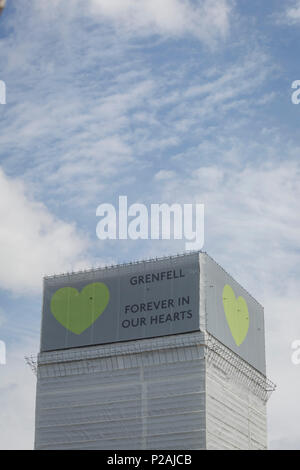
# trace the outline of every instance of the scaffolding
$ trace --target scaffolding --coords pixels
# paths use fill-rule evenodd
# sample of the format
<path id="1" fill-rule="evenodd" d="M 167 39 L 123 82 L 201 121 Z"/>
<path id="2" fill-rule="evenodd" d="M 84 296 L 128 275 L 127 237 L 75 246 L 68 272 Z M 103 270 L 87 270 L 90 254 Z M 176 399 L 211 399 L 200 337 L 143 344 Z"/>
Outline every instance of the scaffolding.
<path id="1" fill-rule="evenodd" d="M 171 347 L 196 346 L 204 346 L 206 360 L 209 365 L 213 365 L 221 370 L 229 377 L 241 382 L 251 389 L 256 396 L 267 402 L 276 387 L 274 383 L 211 335 L 207 333 L 201 334 L 188 334 L 165 338 L 160 338 L 137 341 L 115 345 L 104 345 L 99 348 L 95 346 L 91 348 L 77 348 L 72 350 L 60 351 L 54 351 L 47 353 L 42 353 L 37 356 L 34 355 L 26 356 L 25 361 L 30 367 L 33 373 L 37 376 L 39 372 L 46 366 L 53 365 L 58 374 L 64 376 L 69 372 L 71 363 L 73 372 L 81 373 L 84 368 L 88 372 L 93 372 L 94 368 L 94 364 L 97 359 L 104 358 L 121 357 L 122 355 L 135 354 L 150 350 L 162 351 Z"/>
<path id="2" fill-rule="evenodd" d="M 209 364 L 213 364 L 225 373 L 242 381 L 246 385 L 258 396 L 265 402 L 267 402 L 271 394 L 276 388 L 275 384 L 265 376 L 258 371 L 211 335 L 206 332 L 206 356 Z"/>

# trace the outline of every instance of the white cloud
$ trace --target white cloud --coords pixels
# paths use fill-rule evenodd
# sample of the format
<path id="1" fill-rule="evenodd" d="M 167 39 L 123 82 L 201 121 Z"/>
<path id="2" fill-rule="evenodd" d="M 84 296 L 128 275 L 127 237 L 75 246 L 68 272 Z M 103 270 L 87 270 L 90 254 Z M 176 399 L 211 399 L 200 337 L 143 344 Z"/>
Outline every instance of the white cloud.
<path id="1" fill-rule="evenodd" d="M 216 45 L 217 41 L 225 39 L 229 32 L 234 1 L 230 0 L 112 0 L 74 0 L 69 0 L 67 4 L 58 0 L 35 0 L 35 7 L 43 19 L 54 21 L 59 17 L 64 19 L 65 23 L 76 17 L 90 16 L 95 21 L 107 26 L 112 26 L 118 31 L 118 35 L 125 34 L 136 36 L 147 36 L 158 35 L 164 37 L 177 38 L 190 35 L 198 39 L 207 45 Z"/>
<path id="2" fill-rule="evenodd" d="M 20 180 L 8 178 L 0 168 L 0 217 L 1 221 L 0 234 L 0 287 L 17 293 L 32 292 L 41 289 L 42 275 L 60 272 L 81 266 L 87 245 L 87 241 L 76 233 L 76 227 L 61 220 L 51 214 L 44 205 L 30 199 L 26 194 L 26 188 Z"/>
<path id="3" fill-rule="evenodd" d="M 156 34 L 174 37 L 181 37 L 188 34 L 192 35 L 206 43 L 212 43 L 217 39 L 225 37 L 229 30 L 231 6 L 231 2 L 227 0 L 198 0 L 194 2 L 186 0 L 90 0 L 90 7 L 93 15 L 97 15 L 100 20 L 108 20 L 114 22 L 117 28 L 141 34 Z"/>
<path id="4" fill-rule="evenodd" d="M 299 180 L 300 168 L 299 162 L 286 160 L 281 164 L 268 159 L 261 163 L 257 162 L 244 166 L 225 162 L 195 168 L 195 161 L 191 164 L 187 154 L 184 171 L 173 178 L 164 182 L 160 199 L 170 201 L 175 193 L 177 200 L 192 200 L 199 203 L 206 203 L 206 249 L 212 248 L 220 261 L 226 266 L 230 266 L 234 273 L 239 273 L 239 278 L 257 289 L 257 293 L 264 294 L 258 290 L 260 285 L 274 286 L 274 282 L 280 286 L 284 277 L 290 281 L 299 274 L 297 259 L 300 263 L 300 255 L 297 249 L 300 236 L 299 204 L 300 194 Z M 280 276 L 273 276 L 280 264 Z M 255 144 L 251 152 L 255 152 Z M 240 152 L 246 151 L 241 147 Z M 265 148 L 265 154 L 269 151 Z"/>
<path id="5" fill-rule="evenodd" d="M 274 12 L 271 16 L 275 24 L 280 25 L 288 24 L 289 25 L 297 25 L 300 21 L 300 0 L 288 0 L 288 2 L 283 2 L 283 8 L 279 11 L 274 11 Z"/>
<path id="6" fill-rule="evenodd" d="M 174 171 L 170 170 L 159 170 L 155 175 L 155 179 L 159 181 L 162 180 L 168 180 L 174 178 L 175 175 L 176 177 L 176 173 Z"/>
<path id="7" fill-rule="evenodd" d="M 272 69 L 265 55 L 254 52 L 244 57 L 242 63 L 226 65 L 223 69 L 219 68 L 208 80 L 206 76 L 191 76 L 190 64 L 185 64 L 178 77 L 172 67 L 162 75 L 148 68 L 143 61 L 129 72 L 123 58 L 116 68 L 108 69 L 116 78 L 111 83 L 106 80 L 105 72 L 100 71 L 95 88 L 86 88 L 84 81 L 79 89 L 66 86 L 64 81 L 59 81 L 55 86 L 50 82 L 47 97 L 39 88 L 30 90 L 28 97 L 21 93 L 15 98 L 16 104 L 8 107 L 7 119 L 3 124 L 0 142 L 4 155 L 10 155 L 2 160 L 5 169 L 11 172 L 23 167 L 22 173 L 26 181 L 31 184 L 33 175 L 40 199 L 60 197 L 64 205 L 90 207 L 106 200 L 130 178 L 130 187 L 139 170 L 153 165 L 153 156 L 184 148 L 184 154 L 190 153 L 191 142 L 202 133 L 215 135 L 217 128 L 219 134 L 232 133 L 235 128 L 246 123 L 239 115 L 239 119 L 226 119 L 233 112 L 237 112 L 246 120 L 257 105 L 256 91 L 264 84 Z M 74 68 L 73 76 L 77 73 L 78 64 L 74 63 L 64 70 L 67 75 L 71 74 L 70 69 Z M 29 153 L 35 172 L 23 156 Z M 88 60 L 83 58 L 82 67 L 90 68 Z M 30 71 L 25 64 L 24 69 L 30 76 L 36 70 Z M 214 128 L 209 125 L 213 119 Z M 16 143 L 15 134 L 20 137 Z"/>
<path id="8" fill-rule="evenodd" d="M 298 0 L 294 3 L 294 5 L 289 7 L 286 11 L 286 18 L 288 22 L 292 23 L 296 23 L 300 22 L 300 1 Z"/>
<path id="9" fill-rule="evenodd" d="M 21 346 L 14 344 L 7 348 L 6 365 L 0 366 L 0 392 L 1 398 L 0 415 L 1 429 L 0 450 L 11 450 L 15 449 L 22 450 L 33 450 L 34 434 L 35 398 L 36 379 L 24 359 L 24 353 L 29 354 L 37 350 L 37 340 L 29 342 L 30 341 L 23 342 Z"/>

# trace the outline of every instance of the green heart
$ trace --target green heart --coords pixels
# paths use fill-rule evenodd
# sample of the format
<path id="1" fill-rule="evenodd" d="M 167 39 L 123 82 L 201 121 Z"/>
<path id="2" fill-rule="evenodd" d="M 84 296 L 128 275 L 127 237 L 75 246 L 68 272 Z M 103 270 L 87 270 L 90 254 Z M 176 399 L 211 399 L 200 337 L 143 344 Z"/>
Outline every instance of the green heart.
<path id="1" fill-rule="evenodd" d="M 249 327 L 249 314 L 247 304 L 244 298 L 240 296 L 236 299 L 234 292 L 230 285 L 225 285 L 223 291 L 223 305 L 227 321 L 232 335 L 237 346 L 240 346 L 244 341 L 247 335 Z"/>
<path id="2" fill-rule="evenodd" d="M 85 286 L 80 293 L 76 288 L 69 287 L 65 287 L 58 290 L 53 294 L 51 301 L 51 310 L 56 320 L 60 323 L 67 329 L 75 334 L 79 335 L 94 323 L 97 319 L 104 311 L 109 301 L 110 295 L 108 287 L 103 283 L 93 283 Z"/>

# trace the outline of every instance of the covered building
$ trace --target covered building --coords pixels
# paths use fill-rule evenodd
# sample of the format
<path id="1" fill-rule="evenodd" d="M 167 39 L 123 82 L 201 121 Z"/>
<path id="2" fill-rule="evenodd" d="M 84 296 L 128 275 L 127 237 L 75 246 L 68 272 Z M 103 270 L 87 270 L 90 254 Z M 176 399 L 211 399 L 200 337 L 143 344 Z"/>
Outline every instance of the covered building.
<path id="1" fill-rule="evenodd" d="M 36 449 L 222 449 L 267 449 L 267 421 L 266 402 L 275 386 L 266 378 L 264 316 L 263 307 L 209 256 L 203 251 L 176 256 L 45 278 L 41 340 L 41 348 L 37 362 L 36 426 L 35 443 Z"/>

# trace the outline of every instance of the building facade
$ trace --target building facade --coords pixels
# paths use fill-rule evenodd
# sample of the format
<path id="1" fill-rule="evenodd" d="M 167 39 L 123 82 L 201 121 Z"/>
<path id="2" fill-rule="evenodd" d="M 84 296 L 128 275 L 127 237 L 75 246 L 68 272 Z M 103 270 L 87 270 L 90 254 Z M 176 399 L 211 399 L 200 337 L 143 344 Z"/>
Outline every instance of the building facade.
<path id="1" fill-rule="evenodd" d="M 172 257 L 45 279 L 41 349 L 37 363 L 36 425 L 35 449 L 182 449 L 267 449 L 267 423 L 266 402 L 275 386 L 266 378 L 265 365 L 263 308 L 204 252 Z M 100 305 L 107 292 L 101 289 L 102 301 L 97 297 L 98 282 L 107 285 L 110 295 L 103 312 L 113 296 L 119 298 L 109 311 L 107 319 L 92 306 L 92 321 L 81 324 L 70 317 L 83 315 L 90 310 L 83 296 L 85 287 L 93 285 L 94 291 L 87 291 L 87 299 Z M 118 316 L 117 326 L 105 333 L 98 330 L 106 328 L 112 315 Z M 88 334 L 80 345 L 79 330 Z M 75 302 L 79 301 L 82 307 L 76 312 Z M 92 326 L 98 331 L 89 332 Z M 145 318 L 141 325 L 138 319 Z M 93 344 L 98 337 L 99 344 Z"/>

